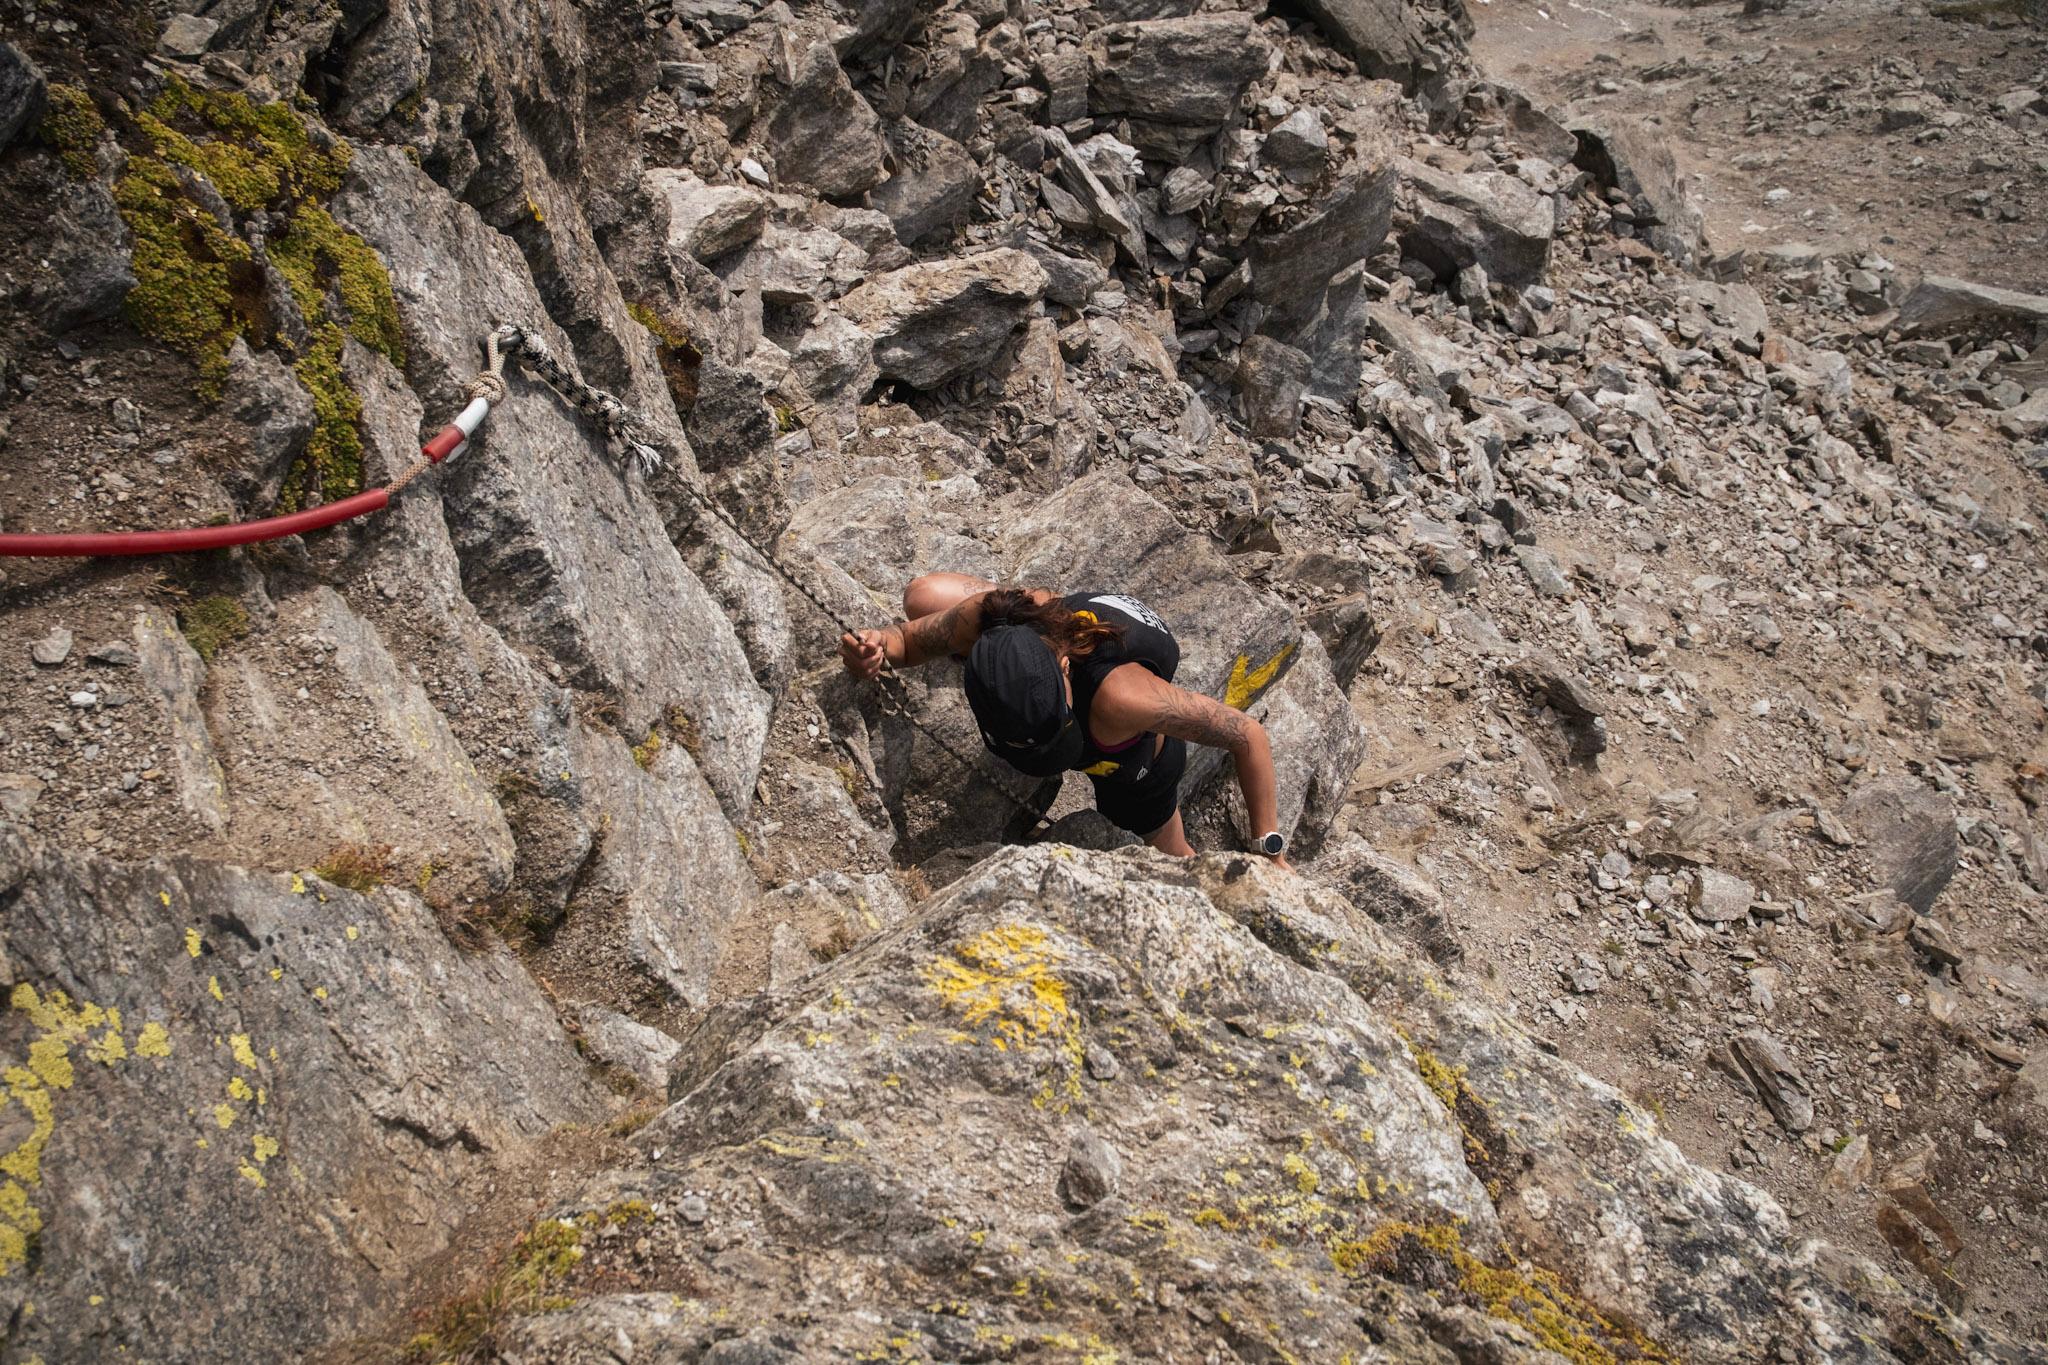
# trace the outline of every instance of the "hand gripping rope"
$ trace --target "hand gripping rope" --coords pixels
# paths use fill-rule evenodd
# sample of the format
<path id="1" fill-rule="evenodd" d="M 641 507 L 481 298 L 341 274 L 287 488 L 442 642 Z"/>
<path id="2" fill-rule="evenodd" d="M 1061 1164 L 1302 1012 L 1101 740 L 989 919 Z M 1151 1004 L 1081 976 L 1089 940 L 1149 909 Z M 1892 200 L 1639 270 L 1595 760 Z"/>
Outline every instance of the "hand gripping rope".
<path id="1" fill-rule="evenodd" d="M 0 557 L 81 557 L 126 556 L 216 549 L 265 541 L 322 529 L 384 508 L 411 483 L 435 465 L 461 453 L 491 410 L 509 394 L 501 369 L 508 354 L 603 429 L 613 453 L 645 476 L 660 470 L 665 462 L 631 409 L 613 395 L 584 382 L 551 353 L 542 338 L 515 324 L 504 324 L 485 336 L 486 366 L 467 387 L 468 403 L 454 420 L 421 447 L 421 455 L 388 485 L 302 512 L 261 520 L 180 530 L 69 534 L 0 534 Z M 971 773 L 990 779 L 1003 797 L 1032 821 L 1032 832 L 1046 821 L 1038 805 L 1021 797 L 912 715 L 901 681 L 887 671 L 875 679 L 883 711 L 905 721 Z M 685 475 L 677 480 L 689 496 L 844 634 L 859 632 L 727 514 L 695 481 Z"/>

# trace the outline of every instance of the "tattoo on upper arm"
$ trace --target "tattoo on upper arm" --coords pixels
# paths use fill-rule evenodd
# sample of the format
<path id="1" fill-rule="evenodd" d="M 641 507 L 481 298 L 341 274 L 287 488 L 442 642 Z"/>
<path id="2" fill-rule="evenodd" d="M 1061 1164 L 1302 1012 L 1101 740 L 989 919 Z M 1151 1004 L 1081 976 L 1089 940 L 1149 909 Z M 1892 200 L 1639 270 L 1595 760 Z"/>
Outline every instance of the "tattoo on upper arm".
<path id="1" fill-rule="evenodd" d="M 1250 721 L 1246 715 L 1207 697 L 1168 684 L 1164 689 L 1160 700 L 1156 726 L 1162 732 L 1196 743 L 1232 750 L 1250 734 Z"/>

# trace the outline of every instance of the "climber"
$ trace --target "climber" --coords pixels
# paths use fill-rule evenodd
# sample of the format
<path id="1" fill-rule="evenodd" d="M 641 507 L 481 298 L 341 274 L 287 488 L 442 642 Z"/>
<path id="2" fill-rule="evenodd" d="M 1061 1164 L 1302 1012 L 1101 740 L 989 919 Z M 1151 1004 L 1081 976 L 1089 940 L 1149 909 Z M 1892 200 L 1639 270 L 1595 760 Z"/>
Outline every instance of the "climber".
<path id="1" fill-rule="evenodd" d="M 904 594 L 905 623 L 842 636 L 842 661 L 853 676 L 873 680 L 884 667 L 919 666 L 948 653 L 966 660 L 964 690 L 987 748 L 1022 773 L 1040 778 L 1071 770 L 1089 775 L 1100 814 L 1166 853 L 1192 857 L 1177 799 L 1189 741 L 1229 750 L 1254 830 L 1254 849 L 1288 868 L 1278 823 L 1275 773 L 1267 735 L 1256 718 L 1173 684 L 1180 649 L 1164 622 L 1149 607 L 1129 597 L 1094 593 L 1060 595 L 1045 589 L 1005 589 L 970 575 L 934 572 L 911 581 Z"/>

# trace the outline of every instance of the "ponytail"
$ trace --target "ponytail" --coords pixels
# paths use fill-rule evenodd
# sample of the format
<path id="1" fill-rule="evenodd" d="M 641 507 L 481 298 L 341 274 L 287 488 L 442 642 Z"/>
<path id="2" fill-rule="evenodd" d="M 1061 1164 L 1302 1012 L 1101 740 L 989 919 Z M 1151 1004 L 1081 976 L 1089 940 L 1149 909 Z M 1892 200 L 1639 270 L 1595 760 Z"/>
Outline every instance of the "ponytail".
<path id="1" fill-rule="evenodd" d="M 986 632 L 1001 626 L 1021 626 L 1029 628 L 1058 650 L 1074 657 L 1086 656 L 1103 643 L 1121 640 L 1124 634 L 1122 626 L 1100 622 L 1088 613 L 1074 613 L 1058 598 L 1040 603 L 1026 589 L 997 589 L 986 593 L 981 602 L 981 629 Z"/>

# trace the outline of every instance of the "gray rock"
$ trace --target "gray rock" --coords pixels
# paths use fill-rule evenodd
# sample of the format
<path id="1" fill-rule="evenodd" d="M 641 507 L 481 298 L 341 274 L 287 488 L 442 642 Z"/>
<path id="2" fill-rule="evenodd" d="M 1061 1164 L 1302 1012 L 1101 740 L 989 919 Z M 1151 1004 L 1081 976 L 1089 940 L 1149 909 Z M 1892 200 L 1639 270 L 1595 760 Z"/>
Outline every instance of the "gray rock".
<path id="1" fill-rule="evenodd" d="M 218 20 L 190 13 L 178 13 L 172 15 L 164 25 L 158 41 L 158 49 L 169 57 L 190 59 L 199 57 L 207 51 L 220 25 Z"/>
<path id="2" fill-rule="evenodd" d="M 1777 1122 L 1789 1132 L 1800 1133 L 1811 1127 L 1814 1119 L 1814 1106 L 1806 1079 L 1781 1044 L 1762 1028 L 1752 1028 L 1737 1035 L 1731 1040 L 1730 1048 L 1741 1075 L 1750 1085 Z"/>
<path id="3" fill-rule="evenodd" d="M 670 1068 L 682 1045 L 668 1035 L 603 1006 L 586 1003 L 577 1015 L 582 1040 L 589 1054 L 597 1060 L 627 1073 L 650 1091 L 666 1095 Z"/>
<path id="4" fill-rule="evenodd" d="M 320 587 L 279 601 L 275 632 L 313 640 L 322 662 L 320 709 L 352 734 L 351 761 L 331 768 L 320 762 L 319 734 L 303 726 L 293 697 L 299 683 L 294 657 L 252 647 L 220 655 L 213 664 L 207 718 L 223 755 L 230 835 L 243 844 L 290 848 L 301 866 L 314 864 L 337 844 L 387 845 L 407 873 L 425 864 L 448 869 L 451 889 L 471 875 L 482 883 L 461 888 L 477 895 L 503 891 L 512 879 L 513 839 L 504 815 L 440 712 L 417 681 L 410 680 L 378 631 L 330 588 Z M 240 756 L 258 753 L 279 756 L 281 773 L 260 773 Z M 317 809 L 322 817 L 309 842 L 294 813 Z"/>
<path id="5" fill-rule="evenodd" d="M 1240 351 L 1236 382 L 1244 406 L 1247 429 L 1254 438 L 1291 437 L 1297 429 L 1310 371 L 1310 358 L 1300 350 L 1265 336 L 1249 337 Z"/>
<path id="6" fill-rule="evenodd" d="M 1320 111 L 1312 108 L 1296 109 L 1268 132 L 1261 147 L 1261 159 L 1266 163 L 1291 170 L 1316 170 L 1323 165 L 1328 153 L 1328 141 Z"/>
<path id="7" fill-rule="evenodd" d="M 981 169 L 965 149 L 953 140 L 907 121 L 900 121 L 889 128 L 888 139 L 896 163 L 893 176 L 870 192 L 869 203 L 889 217 L 900 242 L 911 247 L 966 220 L 981 184 Z"/>
<path id="8" fill-rule="evenodd" d="M 1352 58 L 1366 76 L 1395 81 L 1409 87 L 1432 83 L 1456 67 L 1464 59 L 1465 39 L 1472 34 L 1472 23 L 1462 0 L 1435 9 L 1407 0 L 1305 0 L 1304 9 L 1331 44 Z"/>
<path id="9" fill-rule="evenodd" d="M 1694 262 L 1703 244 L 1702 228 L 1703 216 L 1686 180 L 1680 174 L 1666 138 L 1633 120 L 1617 115 L 1567 120 L 1580 145 L 1573 162 L 1603 187 L 1619 188 L 1628 198 L 1637 234 L 1684 266 Z"/>
<path id="10" fill-rule="evenodd" d="M 1117 244 L 1131 264 L 1144 265 L 1150 260 L 1143 236 L 1132 213 L 1128 211 L 1077 151 L 1060 129 L 1048 129 L 1045 134 L 1046 145 L 1052 157 L 1059 185 L 1075 200 L 1085 220 Z"/>
<path id="11" fill-rule="evenodd" d="M 460 565 L 463 594 L 479 616 L 532 659 L 549 661 L 576 683 L 612 699 L 622 731 L 640 736 L 678 705 L 689 715 L 701 740 L 702 769 L 728 810 L 742 811 L 750 800 L 766 737 L 769 706 L 730 620 L 671 544 L 658 507 L 613 463 L 601 434 L 543 385 L 509 373 L 511 396 L 495 413 L 489 438 L 464 455 L 450 471 L 444 517 Z M 362 147 L 332 208 L 339 220 L 363 235 L 388 264 L 407 329 L 413 383 L 423 392 L 442 392 L 451 412 L 480 364 L 479 328 L 491 318 L 516 318 L 542 329 L 557 357 L 575 354 L 566 337 L 544 325 L 548 314 L 514 245 L 444 193 L 394 149 Z M 627 397 L 647 421 L 674 420 L 650 344 L 631 358 Z M 622 337 L 638 331 L 615 301 L 610 333 Z M 675 451 L 688 452 L 679 430 L 665 432 Z"/>
<path id="12" fill-rule="evenodd" d="M 1266 330 L 1284 341 L 1314 326 L 1322 314 L 1333 279 L 1368 256 L 1385 240 L 1392 221 L 1396 176 L 1392 165 L 1347 173 L 1307 215 L 1282 230 L 1257 234 L 1247 244 L 1252 293 L 1270 312 Z"/>
<path id="13" fill-rule="evenodd" d="M 1274 757 L 1278 830 L 1289 840 L 1291 856 L 1306 856 L 1318 850 L 1349 794 L 1350 784 L 1366 752 L 1368 731 L 1334 676 L 1320 638 L 1307 632 L 1285 678 L 1269 689 L 1254 710 L 1266 731 Z M 1228 765 L 1220 765 L 1207 796 L 1221 795 L 1220 819 L 1202 821 L 1202 827 L 1218 834 L 1211 848 L 1241 847 L 1267 831 L 1252 828 L 1239 788 Z M 1184 793 L 1184 805 L 1198 793 Z"/>
<path id="14" fill-rule="evenodd" d="M 1047 274 L 1029 254 L 1008 247 L 978 255 L 910 266 L 869 280 L 840 300 L 841 311 L 875 338 L 875 359 L 882 375 L 928 389 L 985 364 L 1033 309 L 1048 287 Z"/>
<path id="15" fill-rule="evenodd" d="M 1539 594 L 1554 598 L 1568 598 L 1573 595 L 1573 589 L 1553 556 L 1536 546 L 1518 544 L 1513 547 L 1513 553 Z"/>
<path id="16" fill-rule="evenodd" d="M 1104 26 L 1090 37 L 1087 47 L 1090 69 L 1089 109 L 1098 117 L 1131 119 L 1132 137 L 1143 148 L 1159 147 L 1171 155 L 1221 127 L 1235 112 L 1237 102 L 1251 81 L 1264 73 L 1270 50 L 1247 13 L 1230 12 Z"/>
<path id="17" fill-rule="evenodd" d="M 42 116 L 47 92 L 46 81 L 39 67 L 11 42 L 0 41 L 0 151 L 4 151 L 21 135 L 37 126 Z"/>
<path id="18" fill-rule="evenodd" d="M 1074 1131 L 1059 1178 L 1058 1195 L 1069 1208 L 1080 1210 L 1090 1208 L 1115 1194 L 1121 1177 L 1122 1163 L 1116 1151 L 1090 1128 L 1083 1126 Z"/>
<path id="19" fill-rule="evenodd" d="M 765 135 L 781 180 L 809 186 L 827 198 L 850 198 L 884 181 L 886 148 L 876 114 L 851 85 L 829 43 L 813 43 L 798 59 L 794 79 L 765 123 Z"/>
<path id="20" fill-rule="evenodd" d="M 106 186 L 97 180 L 69 181 L 57 192 L 55 207 L 47 222 L 48 244 L 39 251 L 28 278 L 28 305 L 39 322 L 56 334 L 119 317 L 123 301 L 136 284 L 130 260 L 131 236 Z"/>
<path id="21" fill-rule="evenodd" d="M 1956 278 L 1928 274 L 1902 300 L 1895 325 L 1903 334 L 1948 330 L 1970 325 L 2019 326 L 2048 324 L 2048 296 L 1988 286 Z"/>
<path id="22" fill-rule="evenodd" d="M 1860 839 L 1879 879 L 1904 903 L 1923 916 L 1931 912 L 1935 902 L 1954 874 L 1959 854 L 1953 805 L 1948 797 L 1911 778 L 1902 776 L 1881 779 L 1854 790 L 1842 810 L 1843 819 Z"/>
<path id="23" fill-rule="evenodd" d="M 1110 274 L 1105 268 L 1093 261 L 1062 253 L 1039 239 L 1029 238 L 1018 244 L 1038 262 L 1047 275 L 1046 298 L 1070 308 L 1082 308 L 1092 295 L 1107 283 Z"/>
<path id="24" fill-rule="evenodd" d="M 1961 966 L 1965 954 L 1944 926 L 1938 921 L 1927 915 L 1915 915 L 1907 927 L 1906 940 L 1937 969 Z"/>
<path id="25" fill-rule="evenodd" d="M 635 1198 L 662 1209 L 702 1200 L 715 1223 L 749 1227 L 749 1256 L 686 1235 L 672 1255 L 700 1289 L 686 1312 L 671 1295 L 606 1292 L 607 1276 L 630 1263 L 631 1245 L 594 1243 L 561 1287 L 573 1307 L 509 1320 L 495 1345 L 526 1360 L 600 1360 L 625 1340 L 691 1360 L 740 1320 L 793 1359 L 824 1359 L 876 1338 L 878 1317 L 938 1359 L 972 1355 L 919 1276 L 874 1278 L 865 1271 L 906 1247 L 970 1267 L 988 1243 L 1008 1248 L 999 1285 L 1028 1281 L 1039 1295 L 1022 1311 L 992 1293 L 972 1298 L 975 1329 L 1073 1332 L 1132 1359 L 1204 1359 L 1221 1320 L 1256 1323 L 1265 1347 L 1307 1359 L 1440 1357 L 1449 1331 L 1472 1360 L 1530 1356 L 1528 1319 L 1512 1307 L 1452 1312 L 1431 1289 L 1463 1265 L 1399 1226 L 1456 1227 L 1471 1256 L 1511 1225 L 1527 1264 L 1569 1274 L 1575 1337 L 1618 1357 L 1641 1347 L 1609 1324 L 1624 1320 L 1664 1350 L 1712 1365 L 1764 1359 L 1786 1330 L 1881 1341 L 1891 1314 L 1938 1310 L 1865 1261 L 1807 1239 L 1764 1192 L 1686 1160 L 1651 1115 L 1554 1056 L 1484 1005 L 1461 997 L 1334 893 L 1236 856 L 1176 864 L 1143 850 L 1079 858 L 1066 848 L 1001 849 L 924 907 L 911 927 L 854 951 L 777 1017 L 733 1040 L 699 1084 L 635 1138 L 640 1150 L 556 1208 L 567 1219 Z M 1121 1158 L 1115 1198 L 1049 1226 L 1083 1104 L 1089 1129 Z M 1128 1280 L 1142 1265 L 1147 1285 L 1203 1284 L 1201 1308 L 1160 1289 L 1157 1312 L 1102 1315 L 1083 1286 Z M 1287 1266 L 1271 1264 L 1265 1209 L 1311 1199 L 1324 1233 L 1288 1242 Z M 1381 1169 L 1402 1170 L 1412 1214 L 1390 1222 L 1376 1184 Z M 1329 1258 L 1379 1231 L 1401 1243 L 1387 1261 Z M 2013 1349 L 1974 1322 L 1963 1329 L 1992 1353 Z M 1074 1240 L 1100 1230 L 1083 1265 L 1072 1260 Z M 1115 1069 L 1091 1066 L 1096 1049 L 1123 1055 Z M 944 1124 L 900 1121 L 929 1108 Z M 1153 1000 L 1176 1002 L 1167 1029 Z"/>
<path id="26" fill-rule="evenodd" d="M 1711 867 L 1698 868 L 1688 891 L 1688 913 L 1695 919 L 1708 923 L 1726 923 L 1743 921 L 1748 917 L 1750 906 L 1757 898 L 1754 888 L 1745 880 Z"/>
<path id="27" fill-rule="evenodd" d="M 228 352 L 228 374 L 223 389 L 221 411 L 241 428 L 237 434 L 246 443 L 247 459 L 225 479 L 226 487 L 252 502 L 274 499 L 292 463 L 302 451 L 317 422 L 313 398 L 282 358 L 269 349 L 253 350 L 244 338 L 237 338 Z"/>
<path id="28" fill-rule="evenodd" d="M 685 170 L 657 169 L 648 171 L 643 182 L 649 196 L 667 204 L 669 211 L 668 243 L 671 249 L 701 262 L 710 262 L 757 239 L 767 218 L 768 202 L 765 194 L 748 186 L 709 185 Z"/>
<path id="29" fill-rule="evenodd" d="M 228 820 L 226 781 L 200 699 L 206 668 L 179 630 L 174 619 L 152 607 L 137 613 L 133 630 L 140 679 L 155 700 L 169 755 L 168 763 L 178 805 L 213 835 L 225 833 Z"/>
<path id="30" fill-rule="evenodd" d="M 1447 277 L 1466 267 L 1477 265 L 1491 278 L 1516 289 L 1542 280 L 1557 220 L 1554 201 L 1514 177 L 1488 172 L 1454 176 L 1404 158 L 1399 165 L 1414 197 L 1414 225 L 1402 234 L 1403 249 Z"/>
<path id="31" fill-rule="evenodd" d="M 46 667 L 60 666 L 69 658 L 74 638 L 70 629 L 55 624 L 44 636 L 33 643 L 30 651 L 34 664 Z"/>
<path id="32" fill-rule="evenodd" d="M 45 784 L 28 773 L 0 773 L 0 814 L 11 820 L 25 820 L 45 789 Z"/>
<path id="33" fill-rule="evenodd" d="M 835 312 L 826 312 L 790 347 L 791 371 L 815 403 L 829 404 L 842 401 L 854 405 L 864 400 L 879 376 L 872 338 L 856 324 Z"/>
<path id="34" fill-rule="evenodd" d="M 35 1151 L 14 1142 L 5 1226 L 32 1231 L 36 1273 L 0 1280 L 0 1304 L 16 1321 L 14 1349 L 51 1359 L 97 1359 L 111 1332 L 176 1358 L 288 1359 L 388 1323 L 405 1295 L 406 1269 L 447 1249 L 470 1204 L 460 1191 L 493 1163 L 516 1160 L 561 1123 L 587 1120 L 602 1104 L 538 988 L 504 946 L 457 952 L 425 904 L 390 888 L 368 896 L 187 857 L 132 864 L 57 851 L 0 828 L 0 892 L 9 905 L 0 944 L 13 984 L 14 1055 L 40 1059 L 15 1092 L 53 1125 Z M 195 1304 L 237 1303 L 232 1345 L 223 1342 L 218 1318 Z M 117 1212 L 125 1233 L 109 1238 L 105 1218 Z"/>

